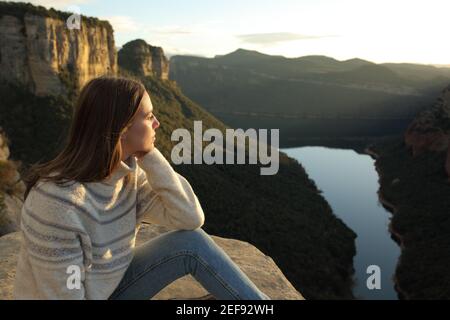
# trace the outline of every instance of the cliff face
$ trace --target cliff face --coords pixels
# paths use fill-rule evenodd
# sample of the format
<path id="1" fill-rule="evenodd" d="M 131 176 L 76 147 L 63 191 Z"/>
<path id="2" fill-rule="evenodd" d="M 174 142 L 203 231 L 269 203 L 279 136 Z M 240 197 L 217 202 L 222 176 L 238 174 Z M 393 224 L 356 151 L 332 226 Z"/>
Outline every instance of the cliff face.
<path id="1" fill-rule="evenodd" d="M 226 241 L 230 254 L 255 277 L 257 283 L 272 297 L 295 297 L 299 296 L 278 269 L 277 264 L 289 280 L 308 297 L 316 299 L 335 299 L 352 298 L 350 283 L 355 246 L 354 242 L 355 234 L 333 215 L 331 208 L 298 162 L 280 152 L 280 169 L 277 175 L 261 178 L 259 166 L 223 166 L 217 165 L 177 166 L 177 170 L 190 181 L 209 213 L 208 232 L 230 239 L 237 238 L 244 241 Z M 93 49 L 102 42 L 96 38 L 99 28 L 109 34 L 108 27 L 98 21 L 82 20 L 82 29 L 78 31 L 60 31 L 46 24 L 66 21 L 64 17 L 58 17 L 61 13 L 42 8 L 43 14 L 36 13 L 36 7 L 25 4 L 21 15 L 3 9 L 5 3 L 0 1 L 0 19 L 9 16 L 5 21 L 13 21 L 12 32 L 3 31 L 7 24 L 0 24 L 1 58 L 2 74 L 30 86 L 43 86 L 48 89 L 40 91 L 53 93 L 55 86 L 65 87 L 59 81 L 71 80 L 69 71 L 87 78 L 95 76 L 93 64 L 102 61 L 97 67 L 110 63 L 107 53 L 115 53 L 104 45 L 102 50 Z M 11 151 L 17 150 L 21 161 L 35 162 L 55 150 L 49 147 L 65 126 L 66 115 L 72 108 L 58 97 L 37 97 L 23 90 L 8 90 L 10 86 L 0 86 L 0 120 L 12 138 Z M 121 56 L 138 62 L 136 69 L 147 75 L 152 71 L 154 76 L 140 79 L 152 95 L 152 101 L 156 110 L 161 110 L 158 117 L 163 125 L 158 145 L 169 160 L 174 143 L 170 138 L 170 133 L 177 128 L 189 128 L 192 135 L 192 121 L 201 119 L 205 128 L 217 128 L 224 133 L 226 126 L 183 94 L 175 83 L 159 80 L 167 78 L 169 65 L 161 50 L 152 51 L 154 47 L 146 45 L 142 46 L 143 54 L 133 55 L 134 50 L 127 56 L 121 49 Z M 2 284 L 9 285 L 3 276 L 10 280 L 15 271 L 13 260 L 17 252 L 12 242 L 20 236 L 17 232 L 0 238 L 0 300 L 2 292 L 9 292 Z M 26 31 L 26 15 L 46 22 L 44 27 L 52 31 L 36 44 Z M 30 49 L 42 68 L 51 71 L 49 77 L 42 77 L 41 82 L 35 83 L 30 67 L 28 54 Z M 57 69 L 51 62 L 54 56 L 59 60 L 62 52 L 66 52 L 71 62 L 78 61 L 75 57 L 84 56 L 86 62 L 78 64 L 63 63 L 58 60 Z M 190 293 L 191 286 L 180 286 L 173 291 Z M 276 266 L 270 258 L 257 252 L 257 247 L 276 260 Z M 55 70 L 62 70 L 61 77 L 55 77 Z M 49 52 L 41 51 L 47 42 Z M 95 58 L 100 51 L 106 55 Z M 32 46 L 38 44 L 44 46 L 39 49 Z M 250 242 L 255 248 L 245 248 Z M 50 85 L 52 78 L 57 84 Z M 44 73 L 40 68 L 34 71 Z M 39 38 L 43 33 L 37 32 Z M 284 204 L 280 211 L 280 203 Z"/>
<path id="2" fill-rule="evenodd" d="M 395 274 L 395 286 L 401 299 L 450 299 L 449 285 L 450 276 L 447 270 L 450 241 L 447 230 L 450 230 L 450 221 L 448 217 L 450 205 L 450 152 L 450 85 L 443 92 L 435 104 L 419 113 L 410 125 L 404 136 L 404 143 L 396 137 L 379 143 L 374 150 L 379 156 L 376 161 L 376 167 L 380 177 L 380 187 L 379 191 L 380 201 L 394 213 L 389 227 L 394 239 L 400 244 L 402 250 Z"/>
<path id="3" fill-rule="evenodd" d="M 447 177 L 448 175 L 450 180 L 450 143 L 449 143 L 447 151 L 447 156 L 446 161 L 445 168 L 447 175 Z"/>
<path id="4" fill-rule="evenodd" d="M 133 73 L 139 76 L 153 75 L 162 80 L 167 80 L 169 73 L 169 61 L 165 56 L 162 48 L 149 45 L 143 40 L 138 39 L 126 43 L 118 53 L 118 63 L 120 67 Z"/>
<path id="5" fill-rule="evenodd" d="M 405 142 L 408 147 L 410 147 L 414 156 L 418 155 L 425 151 L 438 151 L 447 153 L 445 168 L 450 179 L 450 86 L 442 91 L 442 95 L 432 107 L 421 112 L 413 121 L 409 126 L 405 134 Z"/>
<path id="6" fill-rule="evenodd" d="M 0 79 L 26 86 L 37 95 L 46 95 L 65 94 L 68 87 L 79 88 L 85 83 L 92 78 L 106 74 L 115 74 L 117 70 L 117 56 L 114 43 L 113 31 L 109 23 L 103 21 L 96 23 L 89 18 L 81 17 L 81 28 L 71 30 L 67 28 L 64 16 L 46 16 L 45 12 L 38 14 L 31 12 L 17 13 L 18 9 L 12 10 L 13 6 L 1 5 L 0 11 Z"/>
<path id="7" fill-rule="evenodd" d="M 2 128 L 0 126 L 0 236 L 15 231 L 19 230 L 19 222 L 20 212 L 23 202 L 22 200 L 25 189 L 25 184 L 20 179 L 20 175 L 17 169 L 17 163 L 9 159 L 10 152 L 9 151 L 8 140 Z"/>

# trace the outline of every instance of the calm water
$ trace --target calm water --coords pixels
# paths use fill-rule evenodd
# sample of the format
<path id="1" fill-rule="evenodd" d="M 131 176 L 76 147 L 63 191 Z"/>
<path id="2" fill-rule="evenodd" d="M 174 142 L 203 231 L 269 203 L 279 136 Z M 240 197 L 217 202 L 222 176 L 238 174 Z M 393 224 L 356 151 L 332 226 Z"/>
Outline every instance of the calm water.
<path id="1" fill-rule="evenodd" d="M 379 202 L 377 192 L 379 187 L 378 180 L 378 175 L 375 169 L 374 161 L 370 156 L 359 154 L 352 150 L 342 149 L 331 149 L 323 147 L 300 147 L 300 148 L 279 149 L 299 161 L 316 184 L 332 208 L 335 214 L 343 220 L 345 224 L 357 234 L 356 243 L 357 252 L 354 259 L 355 277 L 355 286 L 353 291 L 356 298 L 361 299 L 398 299 L 392 279 L 400 253 L 400 248 L 391 238 L 388 229 L 391 215 Z M 366 268 L 371 265 L 376 265 L 380 267 L 381 273 L 381 289 L 369 290 L 366 285 L 366 281 L 369 275 Z"/>

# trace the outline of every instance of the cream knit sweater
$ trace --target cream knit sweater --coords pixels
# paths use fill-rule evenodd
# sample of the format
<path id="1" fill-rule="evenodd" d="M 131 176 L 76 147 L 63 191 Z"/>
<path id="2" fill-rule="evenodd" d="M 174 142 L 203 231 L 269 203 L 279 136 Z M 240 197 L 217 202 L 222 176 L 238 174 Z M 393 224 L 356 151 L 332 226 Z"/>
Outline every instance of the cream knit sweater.
<path id="1" fill-rule="evenodd" d="M 132 156 L 126 162 L 122 161 L 111 177 L 99 182 L 77 183 L 60 186 L 52 182 L 38 182 L 31 190 L 23 206 L 21 216 L 21 228 L 23 239 L 18 261 L 14 290 L 14 299 L 107 299 L 120 282 L 133 257 L 136 235 L 142 220 L 174 229 L 192 230 L 202 226 L 205 218 L 199 201 L 188 181 L 174 170 L 158 149 L 154 149 L 139 159 Z M 124 183 L 124 176 L 131 172 L 131 178 L 128 183 Z"/>

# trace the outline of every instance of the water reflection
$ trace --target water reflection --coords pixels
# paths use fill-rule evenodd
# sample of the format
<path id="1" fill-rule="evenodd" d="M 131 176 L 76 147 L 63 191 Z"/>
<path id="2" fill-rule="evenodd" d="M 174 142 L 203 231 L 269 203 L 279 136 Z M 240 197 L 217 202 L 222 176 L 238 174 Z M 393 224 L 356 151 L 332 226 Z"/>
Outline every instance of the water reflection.
<path id="1" fill-rule="evenodd" d="M 279 149 L 292 157 L 297 159 L 304 167 L 311 179 L 313 179 L 319 188 L 337 216 L 358 235 L 356 239 L 356 255 L 354 259 L 355 275 L 355 286 L 353 291 L 355 296 L 360 299 L 398 299 L 397 294 L 394 288 L 394 284 L 392 279 L 400 253 L 400 248 L 391 238 L 388 228 L 391 215 L 379 202 L 377 192 L 379 188 L 378 177 L 374 164 L 374 160 L 369 156 L 359 154 L 352 150 L 342 149 L 333 149 L 322 147 L 302 147 L 298 148 Z M 378 265 L 381 270 L 381 290 L 369 290 L 366 285 L 366 281 L 369 276 L 366 269 L 371 265 Z"/>

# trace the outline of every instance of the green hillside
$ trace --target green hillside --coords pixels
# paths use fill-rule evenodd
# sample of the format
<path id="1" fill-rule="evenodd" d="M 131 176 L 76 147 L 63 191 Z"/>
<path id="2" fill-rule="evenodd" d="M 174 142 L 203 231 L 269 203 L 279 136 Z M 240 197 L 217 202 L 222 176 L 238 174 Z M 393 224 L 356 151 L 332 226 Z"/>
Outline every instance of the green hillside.
<path id="1" fill-rule="evenodd" d="M 196 192 L 205 211 L 206 217 L 205 229 L 212 234 L 239 239 L 252 243 L 266 254 L 271 256 L 287 277 L 306 298 L 322 299 L 327 298 L 348 298 L 352 297 L 351 290 L 352 258 L 355 253 L 354 240 L 355 234 L 342 223 L 332 212 L 328 204 L 318 191 L 313 181 L 309 179 L 302 166 L 295 160 L 281 153 L 279 174 L 271 176 L 261 176 L 259 165 L 177 165 L 177 170 L 188 178 Z M 156 115 L 162 124 L 158 130 L 163 133 L 157 145 L 168 158 L 174 143 L 169 138 L 172 131 L 177 128 L 182 127 L 192 130 L 194 120 L 203 120 L 203 130 L 214 127 L 223 130 L 225 126 L 185 96 L 175 84 L 167 82 L 162 82 L 151 77 L 142 79 L 149 91 L 156 111 Z"/>
<path id="2" fill-rule="evenodd" d="M 185 94 L 230 126 L 236 128 L 280 128 L 281 146 L 294 146 L 297 138 L 318 137 L 378 136 L 397 134 L 404 130 L 415 114 L 425 106 L 430 104 L 440 89 L 450 78 L 450 69 L 422 66 L 395 64 L 376 64 L 359 59 L 340 61 L 324 56 L 308 56 L 297 58 L 287 58 L 279 56 L 272 56 L 253 51 L 239 49 L 229 54 L 212 58 L 177 56 L 171 58 L 170 78 L 176 81 Z"/>
<path id="3" fill-rule="evenodd" d="M 393 214 L 391 228 L 394 238 L 400 243 L 402 250 L 396 273 L 397 288 L 403 298 L 412 299 L 450 299 L 450 276 L 447 269 L 450 262 L 449 250 L 450 246 L 450 145 L 450 86 L 447 86 L 433 105 L 429 106 L 416 116 L 404 135 L 382 141 L 372 146 L 372 150 L 379 155 L 376 164 L 380 177 L 380 195 Z"/>
<path id="4" fill-rule="evenodd" d="M 446 157 L 445 152 L 425 152 L 416 157 L 412 156 L 399 135 L 398 139 L 390 139 L 371 147 L 380 156 L 376 163 L 381 176 L 381 187 L 380 191 L 383 198 L 396 208 L 392 218 L 392 229 L 396 233 L 395 239 L 402 244 L 402 250 L 396 272 L 396 284 L 402 298 L 413 299 L 450 299 L 450 277 L 448 271 L 450 260 L 449 250 L 450 246 L 450 185 L 447 179 L 444 168 Z"/>
<path id="5" fill-rule="evenodd" d="M 354 242 L 355 234 L 334 216 L 328 204 L 320 194 L 313 181 L 309 179 L 301 165 L 294 160 L 281 155 L 279 174 L 272 176 L 260 176 L 259 165 L 180 165 L 175 168 L 190 181 L 198 196 L 206 214 L 205 230 L 216 235 L 244 240 L 253 244 L 266 254 L 271 256 L 287 277 L 306 298 L 320 299 L 327 298 L 351 298 L 352 259 L 355 252 Z M 10 138 L 12 158 L 23 161 L 22 171 L 33 161 L 48 159 L 55 153 L 64 137 L 65 131 L 70 121 L 72 103 L 61 97 L 36 97 L 20 88 L 3 84 L 0 88 L 0 122 Z M 192 130 L 194 120 L 203 120 L 204 129 L 214 127 L 223 130 L 225 126 L 185 96 L 176 85 L 150 77 L 141 79 L 149 92 L 160 123 L 157 146 L 170 160 L 170 151 L 174 143 L 169 138 L 174 129 L 182 127 Z"/>
<path id="6" fill-rule="evenodd" d="M 278 174 L 271 176 L 260 176 L 260 165 L 179 165 L 174 168 L 189 180 L 198 196 L 206 215 L 205 230 L 212 234 L 247 241 L 271 257 L 295 287 L 308 299 L 325 299 L 352 298 L 353 257 L 355 253 L 355 234 L 337 218 L 315 185 L 298 162 L 282 154 Z M 7 79 L 0 83 L 0 124 L 10 141 L 11 158 L 23 162 L 19 172 L 24 173 L 30 164 L 52 159 L 62 147 L 72 118 L 73 105 L 77 92 L 73 91 L 67 96 L 36 96 L 23 86 L 11 84 Z M 170 150 L 174 144 L 170 139 L 173 129 L 186 128 L 192 132 L 194 120 L 203 120 L 204 129 L 216 128 L 222 131 L 226 128 L 224 124 L 186 96 L 174 82 L 160 80 L 156 77 L 149 76 L 140 78 L 149 92 L 158 118 L 161 123 L 158 133 L 157 146 L 170 161 Z M 4 13 L 21 15 L 28 10 L 31 14 L 46 15 L 45 8 L 19 4 L 9 4 L 0 8 L 7 8 Z M 71 73 L 59 74 L 65 81 L 69 90 L 73 89 Z M 54 18 L 65 17 L 63 13 L 48 10 Z M 92 24 L 105 22 L 92 20 Z M 121 75 L 130 76 L 121 70 Z"/>

